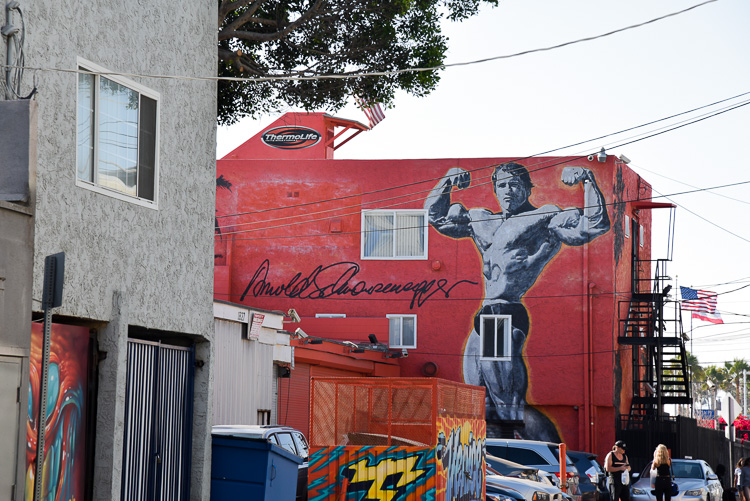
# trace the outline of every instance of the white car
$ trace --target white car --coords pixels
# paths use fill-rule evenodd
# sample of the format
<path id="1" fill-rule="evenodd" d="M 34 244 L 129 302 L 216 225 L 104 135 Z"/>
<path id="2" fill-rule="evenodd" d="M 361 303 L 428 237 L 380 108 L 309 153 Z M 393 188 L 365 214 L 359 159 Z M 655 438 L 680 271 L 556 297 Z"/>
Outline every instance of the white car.
<path id="1" fill-rule="evenodd" d="M 701 460 L 673 459 L 672 464 L 672 471 L 679 490 L 678 496 L 672 496 L 672 501 L 722 501 L 723 489 L 717 476 L 706 462 Z M 649 463 L 641 474 L 633 474 L 633 483 L 630 490 L 632 501 L 652 501 L 656 499 L 652 488 L 650 475 L 651 463 Z"/>
<path id="2" fill-rule="evenodd" d="M 570 497 L 565 495 L 559 488 L 545 483 L 525 479 L 492 474 L 488 472 L 486 476 L 486 483 L 488 486 L 495 485 L 512 489 L 520 493 L 526 501 L 569 501 Z"/>

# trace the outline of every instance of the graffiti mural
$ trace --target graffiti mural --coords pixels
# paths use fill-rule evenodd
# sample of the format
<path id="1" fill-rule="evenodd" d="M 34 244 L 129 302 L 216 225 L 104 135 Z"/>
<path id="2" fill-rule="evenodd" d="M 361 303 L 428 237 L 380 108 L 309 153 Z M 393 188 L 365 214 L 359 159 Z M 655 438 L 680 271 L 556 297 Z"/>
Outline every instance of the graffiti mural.
<path id="1" fill-rule="evenodd" d="M 308 501 L 336 500 L 365 501 L 423 501 L 435 499 L 435 450 L 428 448 L 392 446 L 345 446 L 340 447 L 325 447 L 313 450 L 309 457 L 308 482 Z"/>
<path id="2" fill-rule="evenodd" d="M 87 328 L 53 325 L 51 338 L 46 427 L 42 495 L 43 501 L 65 501 L 85 499 L 85 479 L 86 469 L 85 459 L 86 398 L 88 369 L 89 333 Z M 27 452 L 26 499 L 30 501 L 34 495 L 37 438 L 42 350 L 42 325 L 32 324 L 32 333 L 27 430 Z"/>
<path id="3" fill-rule="evenodd" d="M 529 315 L 522 301 L 525 294 L 534 284 L 546 266 L 564 246 L 582 246 L 610 230 L 610 222 L 604 197 L 591 170 L 583 167 L 563 167 L 560 179 L 561 183 L 572 187 L 583 186 L 584 206 L 563 209 L 551 204 L 535 207 L 529 200 L 533 186 L 528 170 L 520 164 L 511 162 L 496 166 L 492 175 L 494 193 L 502 210 L 497 212 L 484 208 L 469 208 L 451 200 L 451 191 L 468 188 L 471 183 L 471 173 L 458 167 L 450 168 L 431 191 L 425 203 L 430 225 L 441 234 L 452 239 L 471 238 L 481 256 L 484 285 L 484 297 L 480 308 L 475 314 L 473 330 L 469 334 L 464 347 L 463 378 L 466 383 L 485 386 L 488 394 L 486 414 L 488 421 L 523 423 L 523 428 L 515 432 L 523 437 L 559 442 L 559 435 L 553 422 L 538 409 L 526 403 L 528 375 L 523 353 L 530 326 Z"/>
<path id="4" fill-rule="evenodd" d="M 439 418 L 437 423 L 438 435 L 438 444 L 436 452 L 438 485 L 437 489 L 438 499 L 453 500 L 467 500 L 484 499 L 485 449 L 486 426 L 484 420 L 476 419 Z"/>

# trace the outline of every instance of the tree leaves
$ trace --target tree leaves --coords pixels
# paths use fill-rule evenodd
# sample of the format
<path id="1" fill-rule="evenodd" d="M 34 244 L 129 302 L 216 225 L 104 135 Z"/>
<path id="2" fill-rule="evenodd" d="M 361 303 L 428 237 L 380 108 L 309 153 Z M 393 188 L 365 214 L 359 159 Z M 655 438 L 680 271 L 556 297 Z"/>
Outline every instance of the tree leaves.
<path id="1" fill-rule="evenodd" d="M 409 68 L 425 68 L 443 65 L 448 39 L 442 34 L 440 24 L 443 19 L 459 21 L 477 14 L 482 3 L 497 5 L 497 0 L 220 0 L 219 14 L 218 75 L 233 77 L 317 77 L 329 75 L 358 75 L 364 73 L 386 73 Z M 433 91 L 439 81 L 438 70 L 382 76 L 359 76 L 343 79 L 280 80 L 256 82 L 219 81 L 217 118 L 220 124 L 230 124 L 245 116 L 255 116 L 293 106 L 311 110 L 337 110 L 343 106 L 350 95 L 358 94 L 368 101 L 392 104 L 396 90 L 401 89 L 419 97 Z"/>

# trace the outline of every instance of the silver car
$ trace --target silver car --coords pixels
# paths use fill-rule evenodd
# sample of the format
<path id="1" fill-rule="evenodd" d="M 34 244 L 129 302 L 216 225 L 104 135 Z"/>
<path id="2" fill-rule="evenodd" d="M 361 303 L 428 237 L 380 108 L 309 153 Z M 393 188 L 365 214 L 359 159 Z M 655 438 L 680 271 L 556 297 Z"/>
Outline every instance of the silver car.
<path id="1" fill-rule="evenodd" d="M 672 464 L 672 471 L 679 488 L 678 496 L 672 496 L 672 501 L 722 501 L 723 489 L 717 476 L 708 464 L 704 460 L 681 459 L 673 459 Z M 651 464 L 650 462 L 641 474 L 633 474 L 633 483 L 630 490 L 632 501 L 652 501 L 656 500 L 651 484 Z"/>

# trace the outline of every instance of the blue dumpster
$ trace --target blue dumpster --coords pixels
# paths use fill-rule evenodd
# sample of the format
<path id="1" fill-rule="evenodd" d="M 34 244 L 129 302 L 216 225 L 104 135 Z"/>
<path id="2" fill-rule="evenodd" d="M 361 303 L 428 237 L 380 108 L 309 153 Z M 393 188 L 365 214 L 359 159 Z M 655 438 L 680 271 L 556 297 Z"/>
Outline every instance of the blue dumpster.
<path id="1" fill-rule="evenodd" d="M 298 466 L 302 463 L 303 459 L 267 441 L 227 435 L 212 435 L 211 497 L 212 501 L 235 500 L 291 501 L 295 500 L 298 472 Z"/>

